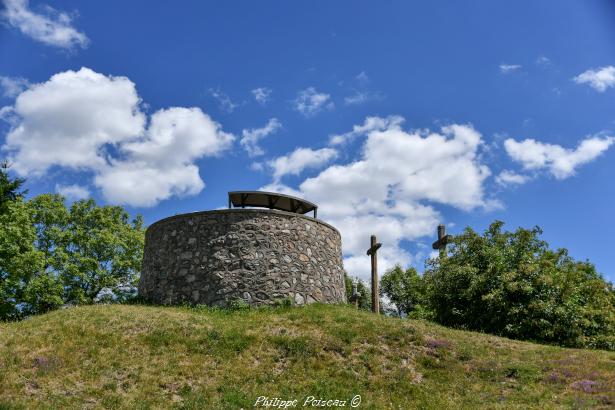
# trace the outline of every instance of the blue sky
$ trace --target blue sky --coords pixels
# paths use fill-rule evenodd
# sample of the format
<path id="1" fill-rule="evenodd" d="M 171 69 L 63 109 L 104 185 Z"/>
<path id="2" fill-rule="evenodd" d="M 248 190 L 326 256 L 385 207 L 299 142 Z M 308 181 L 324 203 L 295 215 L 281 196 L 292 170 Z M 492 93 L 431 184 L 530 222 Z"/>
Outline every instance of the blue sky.
<path id="1" fill-rule="evenodd" d="M 614 240 L 615 112 L 615 6 L 609 1 L 428 2 L 385 1 L 287 2 L 183 2 L 172 6 L 163 2 L 100 2 L 4 0 L 0 30 L 0 134 L 1 156 L 12 159 L 14 172 L 27 178 L 30 195 L 58 191 L 72 199 L 91 196 L 101 203 L 121 204 L 150 223 L 171 214 L 225 207 L 227 190 L 269 189 L 296 194 L 320 204 L 319 215 L 342 231 L 346 268 L 351 274 L 366 277 L 370 265 L 365 253 L 372 232 L 383 241 L 381 269 L 398 262 L 422 268 L 440 221 L 454 234 L 468 224 L 479 231 L 495 219 L 505 220 L 507 228 L 542 226 L 545 239 L 554 247 L 567 247 L 574 258 L 591 260 L 610 281 L 615 280 Z"/>

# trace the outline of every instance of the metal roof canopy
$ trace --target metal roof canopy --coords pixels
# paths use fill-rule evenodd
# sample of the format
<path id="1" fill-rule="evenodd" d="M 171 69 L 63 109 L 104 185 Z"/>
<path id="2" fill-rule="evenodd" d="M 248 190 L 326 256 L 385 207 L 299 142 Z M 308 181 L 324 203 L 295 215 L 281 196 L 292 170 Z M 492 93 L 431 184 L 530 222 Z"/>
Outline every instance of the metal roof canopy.
<path id="1" fill-rule="evenodd" d="M 228 193 L 229 209 L 233 207 L 260 207 L 285 211 L 300 214 L 304 214 L 313 211 L 315 219 L 317 216 L 317 205 L 305 200 L 293 196 L 270 192 L 258 191 L 233 191 Z"/>

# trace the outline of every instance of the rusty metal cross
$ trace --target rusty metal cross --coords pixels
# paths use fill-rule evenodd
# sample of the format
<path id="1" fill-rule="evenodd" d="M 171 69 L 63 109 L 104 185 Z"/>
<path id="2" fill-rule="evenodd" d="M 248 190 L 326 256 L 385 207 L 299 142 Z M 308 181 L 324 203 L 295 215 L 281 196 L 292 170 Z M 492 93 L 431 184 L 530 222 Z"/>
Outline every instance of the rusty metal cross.
<path id="1" fill-rule="evenodd" d="M 377 251 L 382 245 L 381 243 L 377 243 L 376 236 L 372 234 L 371 238 L 370 247 L 367 251 L 367 255 L 371 255 L 371 279 L 372 301 L 372 312 L 379 314 L 379 289 L 377 267 Z"/>

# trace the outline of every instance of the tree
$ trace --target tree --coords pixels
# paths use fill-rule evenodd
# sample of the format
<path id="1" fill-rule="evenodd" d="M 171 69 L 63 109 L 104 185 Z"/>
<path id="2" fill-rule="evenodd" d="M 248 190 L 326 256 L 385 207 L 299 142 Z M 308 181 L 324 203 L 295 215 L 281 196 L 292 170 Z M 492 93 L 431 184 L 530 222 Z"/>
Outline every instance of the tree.
<path id="1" fill-rule="evenodd" d="M 424 304 L 424 291 L 423 282 L 421 278 L 418 274 L 415 268 L 411 267 L 404 271 L 399 265 L 397 265 L 385 273 L 381 280 L 381 295 L 386 295 L 396 307 L 398 315 L 406 314 L 407 315 L 414 311 L 421 311 Z"/>
<path id="2" fill-rule="evenodd" d="M 27 287 L 31 280 L 42 267 L 42 255 L 34 245 L 36 234 L 33 224 L 33 216 L 31 210 L 23 200 L 18 198 L 4 203 L 4 212 L 0 213 L 0 320 L 12 320 L 22 318 L 22 309 L 24 302 L 24 295 Z"/>
<path id="3" fill-rule="evenodd" d="M 8 203 L 23 197 L 27 191 L 20 191 L 22 185 L 24 184 L 25 180 L 20 178 L 10 178 L 8 172 L 10 165 L 8 161 L 4 160 L 0 162 L 0 214 L 6 212 Z"/>
<path id="4" fill-rule="evenodd" d="M 33 223 L 36 233 L 35 247 L 43 253 L 43 270 L 47 271 L 62 272 L 66 269 L 66 265 L 68 261 L 68 256 L 67 251 L 71 241 L 71 234 L 69 227 L 70 214 L 65 205 L 64 199 L 61 195 L 55 194 L 42 194 L 30 200 L 28 204 L 33 216 Z"/>
<path id="5" fill-rule="evenodd" d="M 135 285 L 138 279 L 142 261 L 144 241 L 144 231 L 142 218 L 138 216 L 131 221 L 127 212 L 120 206 L 97 206 L 93 199 L 74 202 L 70 209 L 67 229 L 69 233 L 65 247 L 66 257 L 66 264 L 63 271 L 64 286 L 68 289 L 66 300 L 71 303 L 92 303 L 99 292 L 105 288 L 112 289 L 126 285 Z"/>
<path id="6" fill-rule="evenodd" d="M 6 212 L 0 215 L 0 320 L 18 319 L 22 317 L 55 309 L 63 304 L 92 304 L 101 291 L 110 292 L 121 291 L 136 284 L 141 267 L 144 239 L 143 223 L 140 215 L 131 221 L 128 214 L 123 208 L 115 206 L 97 206 L 93 200 L 76 201 L 68 210 L 61 195 L 43 194 L 26 202 L 19 198 L 7 202 Z"/>
<path id="7" fill-rule="evenodd" d="M 427 300 L 435 320 L 445 325 L 482 331 L 514 338 L 554 343 L 566 346 L 607 348 L 615 350 L 615 295 L 612 284 L 606 282 L 591 263 L 572 260 L 565 249 L 550 250 L 547 243 L 540 239 L 541 229 L 537 227 L 529 230 L 520 228 L 513 232 L 503 231 L 503 222 L 496 221 L 481 235 L 469 228 L 452 240 L 447 257 L 429 260 L 424 277 Z"/>
<path id="8" fill-rule="evenodd" d="M 27 316 L 33 314 L 44 313 L 58 308 L 64 303 L 63 296 L 64 289 L 60 278 L 52 272 L 40 271 L 32 277 L 25 287 L 23 294 L 23 305 L 20 314 L 22 316 Z"/>
<path id="9" fill-rule="evenodd" d="M 35 214 L 30 202 L 23 202 L 26 190 L 20 190 L 25 180 L 20 178 L 10 178 L 8 174 L 9 164 L 6 160 L 0 164 L 0 319 L 18 319 L 32 313 L 44 312 L 56 308 L 62 304 L 62 285 L 56 276 L 46 271 L 45 260 L 45 254 L 39 250 L 36 241 Z"/>

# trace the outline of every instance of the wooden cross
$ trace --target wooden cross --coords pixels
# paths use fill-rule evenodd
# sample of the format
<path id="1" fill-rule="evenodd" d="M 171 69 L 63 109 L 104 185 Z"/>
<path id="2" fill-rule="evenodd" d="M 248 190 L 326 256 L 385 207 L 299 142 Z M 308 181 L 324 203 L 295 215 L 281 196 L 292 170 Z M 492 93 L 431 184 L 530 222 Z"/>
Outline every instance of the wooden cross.
<path id="1" fill-rule="evenodd" d="M 439 224 L 437 228 L 438 240 L 432 244 L 432 249 L 438 249 L 440 253 L 440 257 L 446 257 L 446 247 L 448 243 L 452 240 L 452 236 L 446 234 L 445 225 Z"/>
<path id="2" fill-rule="evenodd" d="M 377 243 L 375 235 L 371 235 L 371 240 L 370 247 L 367 251 L 367 255 L 371 255 L 371 279 L 372 301 L 372 312 L 379 314 L 379 289 L 377 267 L 377 251 L 382 245 L 381 243 Z"/>

